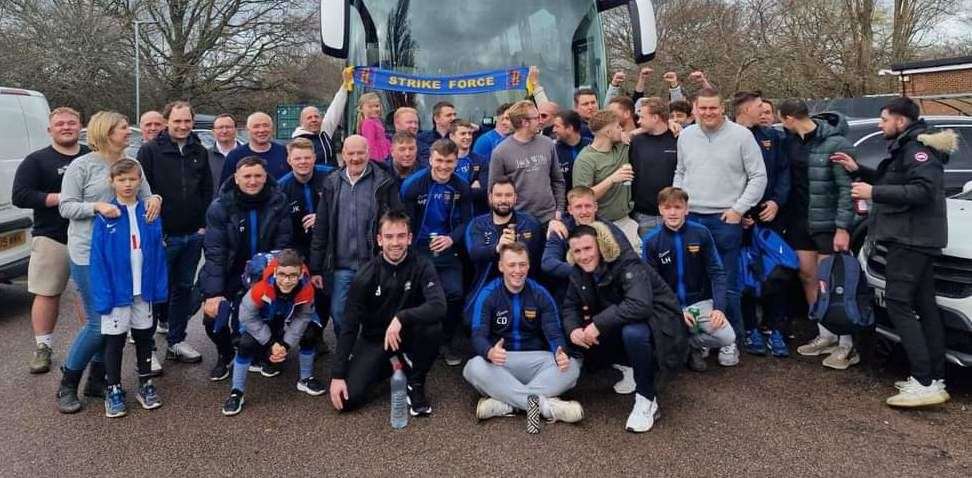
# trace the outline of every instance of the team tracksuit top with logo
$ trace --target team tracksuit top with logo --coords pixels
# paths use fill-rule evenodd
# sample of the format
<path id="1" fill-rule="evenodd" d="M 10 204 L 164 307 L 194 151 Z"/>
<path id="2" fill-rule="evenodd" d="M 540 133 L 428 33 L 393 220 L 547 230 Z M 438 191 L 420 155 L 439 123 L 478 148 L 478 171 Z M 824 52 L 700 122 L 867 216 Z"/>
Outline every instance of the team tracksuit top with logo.
<path id="1" fill-rule="evenodd" d="M 303 184 L 299 182 L 292 171 L 279 180 L 278 184 L 283 193 L 287 196 L 289 211 L 292 219 L 293 237 L 294 245 L 304 257 L 309 257 L 313 228 L 305 230 L 303 226 L 303 218 L 309 214 L 316 214 L 318 204 L 322 194 L 324 178 L 336 169 L 329 165 L 315 165 L 312 175 L 308 182 Z"/>
<path id="2" fill-rule="evenodd" d="M 473 205 L 473 214 L 478 215 L 488 213 L 489 209 L 487 197 L 487 192 L 489 181 L 488 177 L 489 167 L 487 159 L 471 151 L 467 155 L 458 159 L 456 169 L 454 174 L 464 180 L 470 187 L 471 198 Z M 473 183 L 479 181 L 479 188 L 472 188 Z"/>
<path id="3" fill-rule="evenodd" d="M 465 230 L 465 225 L 472 217 L 472 206 L 469 185 L 454 173 L 445 184 L 441 184 L 432 179 L 430 169 L 423 169 L 407 178 L 401 188 L 401 199 L 412 222 L 412 230 L 415 235 L 414 242 L 418 250 L 428 251 L 431 233 L 440 236 L 448 235 L 453 239 L 453 249 L 460 244 Z"/>
<path id="4" fill-rule="evenodd" d="M 679 229 L 674 231 L 662 224 L 649 231 L 643 238 L 642 255 L 645 261 L 655 269 L 673 289 L 679 301 L 680 306 L 684 308 L 699 301 L 712 299 L 714 310 L 725 311 L 727 287 L 726 274 L 711 234 L 705 226 L 687 220 Z"/>
<path id="5" fill-rule="evenodd" d="M 540 272 L 540 261 L 543 253 L 544 243 L 544 236 L 539 222 L 527 213 L 523 212 L 514 212 L 508 224 L 498 227 L 493 221 L 492 212 L 475 217 L 466 227 L 465 238 L 465 243 L 469 257 L 476 270 L 473 283 L 472 293 L 469 298 L 470 305 L 478 292 L 491 280 L 500 274 L 497 267 L 498 255 L 496 248 L 503 231 L 507 227 L 511 225 L 515 228 L 516 236 L 516 241 L 524 243 L 527 247 L 530 260 L 530 269 L 536 273 Z"/>
<path id="6" fill-rule="evenodd" d="M 471 325 L 472 345 L 476 353 L 486 359 L 488 352 L 500 338 L 504 339 L 504 348 L 509 351 L 546 351 L 555 352 L 558 347 L 567 350 L 560 318 L 559 311 L 553 298 L 538 282 L 527 278 L 523 289 L 517 293 L 510 292 L 501 277 L 491 281 L 480 290 L 467 312 Z"/>

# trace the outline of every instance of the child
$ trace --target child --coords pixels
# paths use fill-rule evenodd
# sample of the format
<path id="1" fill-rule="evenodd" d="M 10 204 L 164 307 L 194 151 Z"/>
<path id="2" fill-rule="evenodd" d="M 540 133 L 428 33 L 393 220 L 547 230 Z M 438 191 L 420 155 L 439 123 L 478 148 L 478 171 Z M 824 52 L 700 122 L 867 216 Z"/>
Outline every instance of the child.
<path id="1" fill-rule="evenodd" d="M 647 232 L 643 239 L 643 259 L 658 271 L 675 292 L 683 311 L 684 320 L 690 330 L 690 353 L 689 368 L 700 372 L 706 370 L 705 357 L 708 347 L 720 347 L 719 364 L 725 366 L 738 365 L 738 351 L 735 344 L 735 334 L 725 315 L 727 285 L 726 276 L 711 233 L 702 225 L 686 221 L 688 214 L 688 194 L 679 188 L 666 187 L 658 194 L 658 205 L 664 223 Z"/>
<path id="2" fill-rule="evenodd" d="M 223 416 L 237 415 L 242 409 L 248 368 L 255 358 L 261 358 L 272 364 L 279 364 L 284 362 L 290 350 L 299 345 L 299 379 L 296 389 L 316 397 L 326 392 L 324 385 L 312 375 L 315 347 L 320 338 L 320 327 L 307 327 L 312 321 L 317 322 L 314 305 L 314 288 L 310 281 L 309 273 L 298 253 L 292 249 L 285 249 L 277 254 L 265 267 L 261 280 L 255 282 L 240 302 L 239 318 L 241 333 L 233 370 L 231 392 L 222 409 Z"/>
<path id="3" fill-rule="evenodd" d="M 113 214 L 97 215 L 93 226 L 90 266 L 90 280 L 95 310 L 102 315 L 101 332 L 104 336 L 104 354 L 106 374 L 105 413 L 111 418 L 124 416 L 127 412 L 120 376 L 121 362 L 127 334 L 131 330 L 135 343 L 139 384 L 137 399 L 144 409 L 151 410 L 163 405 L 151 380 L 151 361 L 154 344 L 152 308 L 151 304 L 166 301 L 168 293 L 168 285 L 165 250 L 163 245 L 161 221 L 147 222 L 145 205 L 136 197 L 142 178 L 140 163 L 130 159 L 121 159 L 110 167 L 110 180 L 115 196 L 112 204 L 117 208 Z"/>
<path id="4" fill-rule="evenodd" d="M 367 139 L 369 152 L 369 159 L 376 162 L 384 162 L 391 152 L 391 142 L 386 135 L 383 123 L 381 119 L 382 107 L 378 93 L 370 92 L 362 95 L 358 102 L 358 133 Z"/>

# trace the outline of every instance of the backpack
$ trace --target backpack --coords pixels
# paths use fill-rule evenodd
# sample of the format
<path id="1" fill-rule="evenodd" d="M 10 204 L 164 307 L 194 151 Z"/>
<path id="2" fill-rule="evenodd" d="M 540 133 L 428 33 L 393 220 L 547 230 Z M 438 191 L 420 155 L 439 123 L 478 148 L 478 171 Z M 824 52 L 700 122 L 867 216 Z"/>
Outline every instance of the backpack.
<path id="1" fill-rule="evenodd" d="M 252 286 L 262 280 L 268 266 L 276 257 L 276 254 L 280 251 L 273 251 L 269 252 L 262 252 L 254 254 L 246 263 L 241 277 L 243 286 L 242 291 L 249 290 Z"/>
<path id="2" fill-rule="evenodd" d="M 874 325 L 873 292 L 863 275 L 859 262 L 849 253 L 833 254 L 822 261 L 818 267 L 818 299 L 810 310 L 810 318 L 817 321 L 828 330 L 837 335 L 849 335 L 871 329 Z"/>

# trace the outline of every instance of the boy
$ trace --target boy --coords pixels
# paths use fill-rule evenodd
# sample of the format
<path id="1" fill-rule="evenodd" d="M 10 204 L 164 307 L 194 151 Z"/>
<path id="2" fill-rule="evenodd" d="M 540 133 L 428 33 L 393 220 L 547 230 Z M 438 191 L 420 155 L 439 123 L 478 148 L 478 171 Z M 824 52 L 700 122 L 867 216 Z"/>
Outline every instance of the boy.
<path id="1" fill-rule="evenodd" d="M 130 159 L 122 159 L 111 166 L 109 174 L 115 197 L 112 203 L 118 211 L 110 217 L 98 214 L 94 222 L 90 267 L 90 279 L 95 310 L 102 315 L 101 332 L 105 337 L 103 350 L 106 374 L 105 413 L 108 418 L 123 417 L 127 412 L 120 376 L 122 356 L 127 333 L 131 330 L 135 342 L 139 383 L 137 399 L 144 409 L 151 410 L 163 405 L 151 380 L 151 362 L 154 345 L 152 303 L 165 302 L 168 294 L 167 266 L 160 221 L 147 222 L 145 205 L 136 197 L 142 179 L 140 164 Z"/>
<path id="2" fill-rule="evenodd" d="M 690 331 L 690 349 L 689 368 L 698 372 L 704 371 L 707 347 L 720 347 L 719 362 L 721 366 L 733 366 L 738 364 L 738 355 L 735 351 L 735 333 L 728 323 L 724 312 L 727 304 L 726 293 L 726 275 L 710 232 L 700 224 L 686 221 L 688 214 L 688 194 L 676 187 L 666 187 L 658 194 L 658 203 L 663 223 L 651 230 L 644 236 L 642 254 L 645 261 L 657 270 L 674 291 L 683 310 L 683 318 Z"/>
<path id="3" fill-rule="evenodd" d="M 286 359 L 289 351 L 299 345 L 299 379 L 296 389 L 313 396 L 322 395 L 326 390 L 323 384 L 312 375 L 315 350 L 320 334 L 320 327 L 308 327 L 316 318 L 314 310 L 314 289 L 307 269 L 304 265 L 298 252 L 292 249 L 283 249 L 264 268 L 262 279 L 255 283 L 241 300 L 239 315 L 241 334 L 232 374 L 232 390 L 222 409 L 223 416 L 232 416 L 238 414 L 242 408 L 248 368 L 255 358 L 261 358 L 272 364 L 282 364 Z M 259 258 L 250 260 L 250 269 Z"/>

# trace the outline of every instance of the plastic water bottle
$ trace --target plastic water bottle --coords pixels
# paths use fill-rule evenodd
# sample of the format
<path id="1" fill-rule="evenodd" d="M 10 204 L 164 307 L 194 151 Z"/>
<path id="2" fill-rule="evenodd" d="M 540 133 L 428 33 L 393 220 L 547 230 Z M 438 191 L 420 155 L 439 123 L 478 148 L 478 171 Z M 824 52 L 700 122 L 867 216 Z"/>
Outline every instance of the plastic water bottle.
<path id="1" fill-rule="evenodd" d="M 392 428 L 397 429 L 405 428 L 408 423 L 409 416 L 407 398 L 407 380 L 401 363 L 397 356 L 390 359 L 394 371 L 391 380 L 391 405 L 390 420 Z"/>

